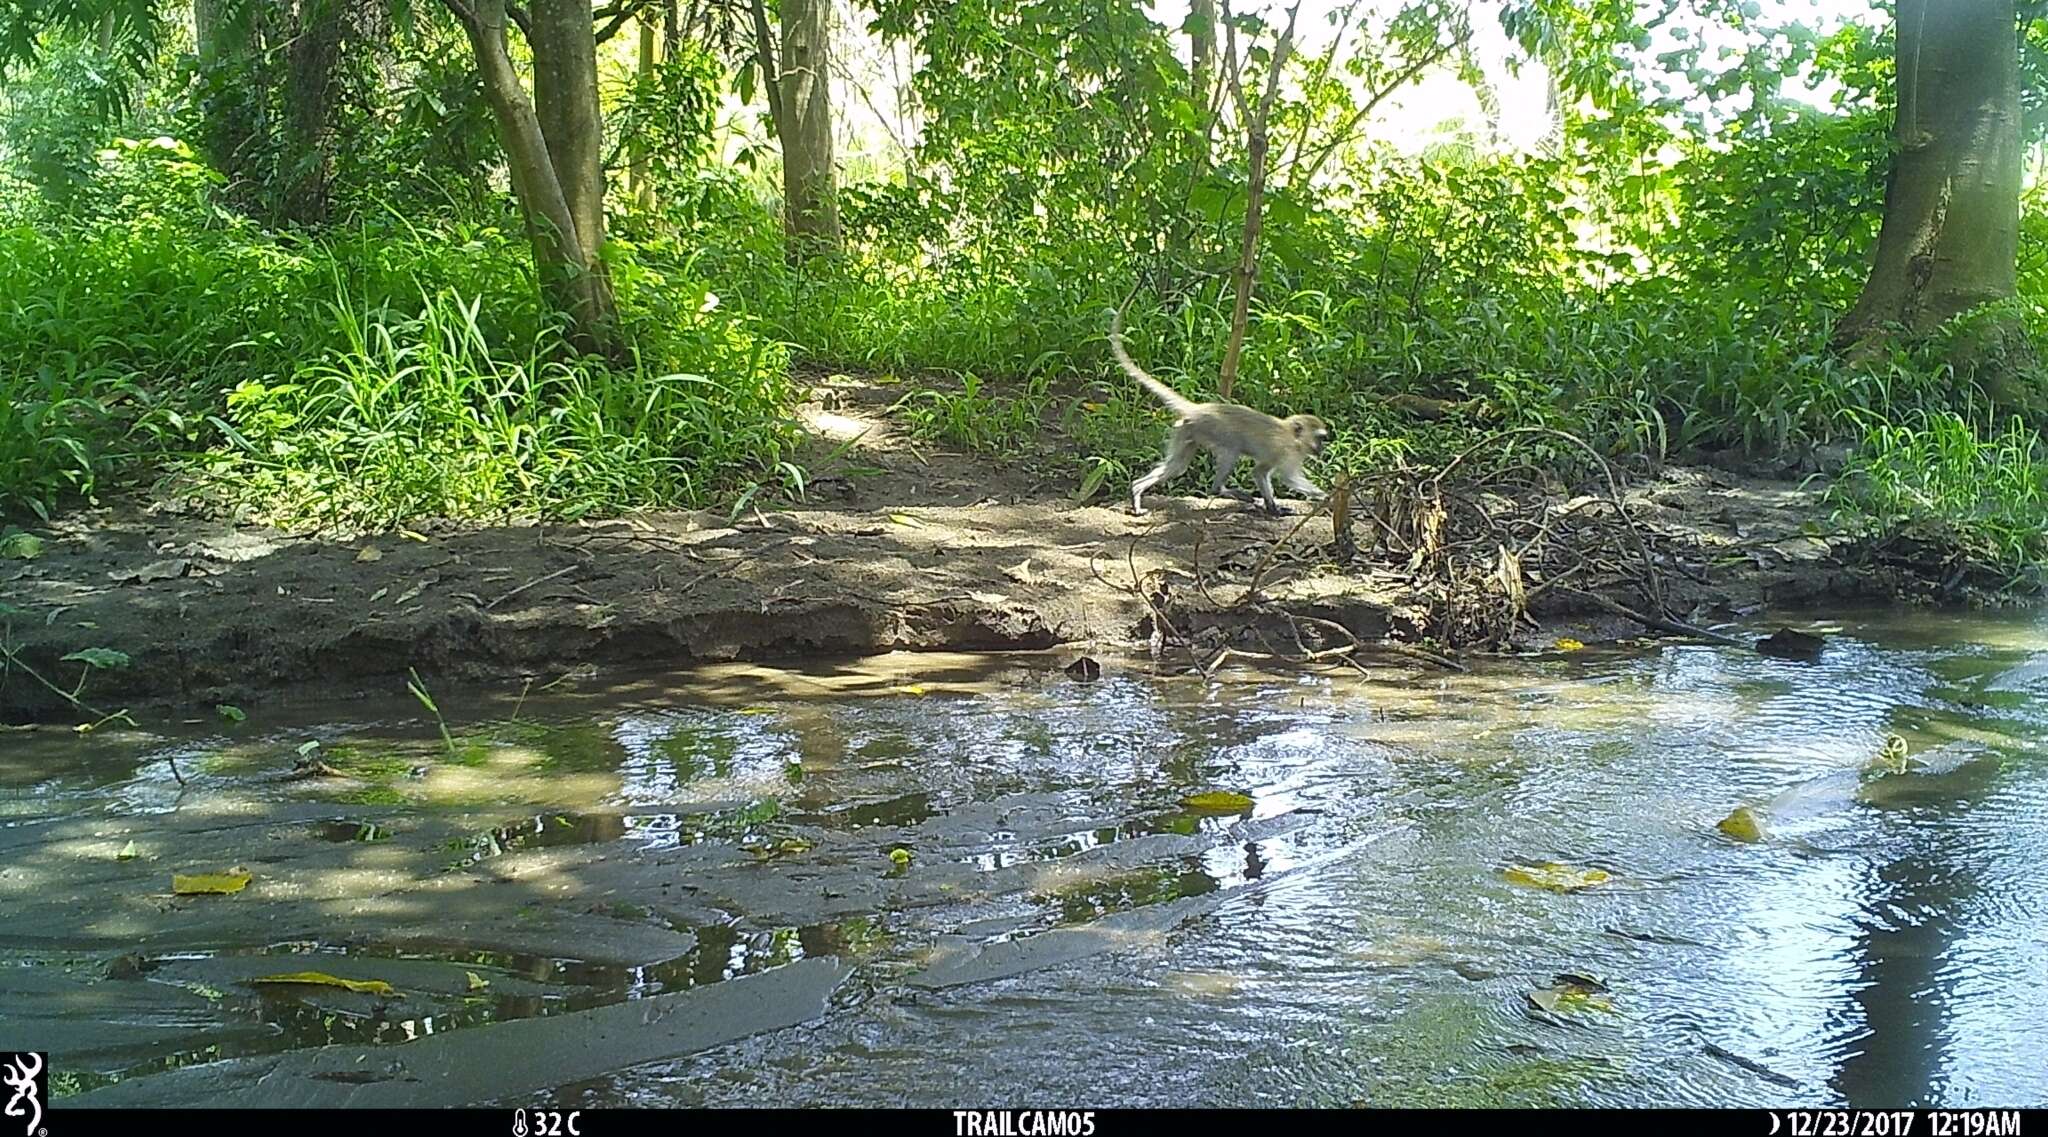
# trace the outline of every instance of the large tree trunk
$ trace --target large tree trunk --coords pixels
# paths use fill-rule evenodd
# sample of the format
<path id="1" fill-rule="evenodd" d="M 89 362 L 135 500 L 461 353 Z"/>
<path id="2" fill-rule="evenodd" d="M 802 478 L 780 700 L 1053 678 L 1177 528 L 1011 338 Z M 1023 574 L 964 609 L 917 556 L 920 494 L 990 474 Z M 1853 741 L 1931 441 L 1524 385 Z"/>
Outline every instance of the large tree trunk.
<path id="1" fill-rule="evenodd" d="M 842 241 L 836 194 L 836 178 L 830 93 L 830 0 L 783 0 L 783 50 L 781 58 L 784 106 L 791 120 L 783 141 L 786 228 L 799 256 L 838 251 Z"/>
<path id="2" fill-rule="evenodd" d="M 764 78 L 772 122 L 783 154 L 784 228 L 792 261 L 840 250 L 842 241 L 837 201 L 830 95 L 830 34 L 831 0 L 781 0 L 782 40 L 779 53 L 771 41 L 762 0 L 752 0 L 758 62 Z"/>
<path id="3" fill-rule="evenodd" d="M 507 50 L 507 0 L 444 0 L 462 23 L 474 50 L 484 90 L 506 152 L 511 182 L 527 223 L 543 294 L 571 318 L 574 342 L 587 350 L 610 351 L 616 347 L 616 314 L 612 294 L 596 255 L 603 236 L 602 173 L 552 156 L 542 116 L 530 98 Z M 596 123 L 594 38 L 588 5 L 541 0 L 533 14 L 536 72 L 553 75 L 548 90 L 558 97 L 586 89 L 572 76 L 588 74 L 591 106 L 580 113 L 552 107 L 549 116 L 570 152 L 586 154 L 572 134 L 578 123 Z M 557 26 L 542 32 L 543 11 L 554 21 L 563 21 L 565 10 L 574 12 L 584 28 L 580 38 Z M 544 67 L 539 61 L 545 43 L 548 51 L 579 50 L 586 56 L 582 67 L 551 58 Z M 598 165 L 594 141 L 586 150 L 588 167 Z M 594 220 L 579 220 L 578 210 L 594 211 Z"/>
<path id="4" fill-rule="evenodd" d="M 334 121 L 340 89 L 338 79 L 345 32 L 345 0 L 299 0 L 286 47 L 285 103 L 288 144 L 281 212 L 288 221 L 316 225 L 327 219 L 333 168 Z"/>
<path id="5" fill-rule="evenodd" d="M 1884 215 L 1875 261 L 1858 301 L 1835 329 L 1834 344 L 1855 356 L 1881 351 L 1894 329 L 1920 334 L 1975 306 L 2014 295 L 2022 166 L 2017 35 L 2014 0 L 1898 0 L 1895 37 L 1897 73 L 1896 151 L 1886 190 Z"/>
<path id="6" fill-rule="evenodd" d="M 597 74 L 595 30 L 590 0 L 533 0 L 530 39 L 534 60 L 533 102 L 551 163 L 575 224 L 578 238 L 593 258 L 601 249 L 604 238 L 602 136 Z"/>

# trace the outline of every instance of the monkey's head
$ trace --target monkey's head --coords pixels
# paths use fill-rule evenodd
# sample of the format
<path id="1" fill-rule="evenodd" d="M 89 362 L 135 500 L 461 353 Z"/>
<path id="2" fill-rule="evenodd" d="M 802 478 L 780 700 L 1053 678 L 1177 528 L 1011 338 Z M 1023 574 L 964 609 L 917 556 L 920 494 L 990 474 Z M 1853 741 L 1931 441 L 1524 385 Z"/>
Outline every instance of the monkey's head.
<path id="1" fill-rule="evenodd" d="M 1314 415 L 1298 414 L 1284 420 L 1289 431 L 1302 447 L 1305 453 L 1318 455 L 1322 453 L 1331 435 L 1331 431 L 1321 419 Z"/>

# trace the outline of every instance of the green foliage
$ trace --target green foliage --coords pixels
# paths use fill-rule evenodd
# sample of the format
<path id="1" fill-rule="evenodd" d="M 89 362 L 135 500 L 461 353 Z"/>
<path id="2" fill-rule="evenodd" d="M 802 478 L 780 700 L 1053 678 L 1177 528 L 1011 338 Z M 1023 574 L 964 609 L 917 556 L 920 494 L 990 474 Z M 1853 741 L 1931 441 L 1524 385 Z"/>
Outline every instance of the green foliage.
<path id="1" fill-rule="evenodd" d="M 262 502 L 279 517 L 377 527 L 420 516 L 498 518 L 532 512 L 563 518 L 646 506 L 701 503 L 731 470 L 774 460 L 788 441 L 786 429 L 764 414 L 782 409 L 777 383 L 745 382 L 772 362 L 766 348 L 729 320 L 710 315 L 693 328 L 671 329 L 672 343 L 689 336 L 703 373 L 672 373 L 648 363 L 629 371 L 570 356 L 550 329 L 510 351 L 492 344 L 479 322 L 480 301 L 445 292 L 426 298 L 416 316 L 365 311 L 344 298 L 332 304 L 332 320 L 345 348 L 302 369 L 287 383 L 244 382 L 227 394 L 225 414 L 213 420 L 227 443 L 209 455 L 205 479 L 218 493 Z"/>
<path id="2" fill-rule="evenodd" d="M 1899 424 L 1875 425 L 1845 477 L 1830 492 L 1830 501 L 1878 535 L 1909 533 L 1945 548 L 1959 549 L 1974 562 L 2011 574 L 2037 573 L 2048 553 L 2048 535 L 2040 522 L 2048 507 L 2048 455 L 2043 454 L 2037 430 L 2015 419 L 1983 429 L 1962 414 L 1938 410 Z"/>
<path id="3" fill-rule="evenodd" d="M 1883 153 L 1882 122 L 1867 116 L 1791 120 L 1769 136 L 1738 131 L 1725 145 L 1696 147 L 1627 190 L 1637 199 L 1624 226 L 1608 208 L 1594 228 L 1589 191 L 1622 189 L 1599 152 L 1527 159 L 1381 156 L 1314 207 L 1282 202 L 1271 218 L 1237 397 L 1272 410 L 1311 410 L 1340 424 L 1334 453 L 1372 453 L 1374 462 L 1440 460 L 1466 447 L 1477 429 L 1541 425 L 1581 434 L 1607 453 L 1667 454 L 1702 444 L 1764 452 L 1857 434 L 1863 422 L 1947 402 L 1954 380 L 1922 354 L 1851 367 L 1827 348 L 1827 331 L 1858 289 L 1878 206 L 1868 165 Z M 1140 291 L 1128 318 L 1133 353 L 1196 398 L 1212 392 L 1228 322 L 1228 278 L 1188 275 L 1180 263 L 1077 232 L 1049 242 L 1034 225 L 983 235 L 936 270 L 920 260 L 938 221 L 907 186 L 881 195 L 914 207 L 860 216 L 859 242 L 845 259 L 794 274 L 772 256 L 705 255 L 804 357 L 823 366 L 969 376 L 960 392 L 937 384 L 903 402 L 917 430 L 975 447 L 1015 451 L 1029 445 L 1024 424 L 1061 404 L 1041 378 L 1046 369 L 1091 382 L 1065 409 L 1060 424 L 1086 456 L 1074 474 L 1097 483 L 1151 459 L 1159 412 L 1107 362 L 1099 311 L 1122 300 L 1133 278 L 1184 280 L 1163 297 Z M 1384 408 L 1396 392 L 1479 402 L 1493 417 L 1419 427 Z M 1195 226 L 1234 224 L 1227 199 L 1194 193 Z M 1517 453 L 1570 467 L 1582 460 L 1573 447 Z M 1634 251 L 1608 252 L 1620 231 Z"/>
<path id="4" fill-rule="evenodd" d="M 108 145 L 116 118 L 130 96 L 133 83 L 131 74 L 103 55 L 96 44 L 67 38 L 55 41 L 34 70 L 0 90 L 6 112 L 0 116 L 0 151 L 10 172 L 27 182 L 47 201 L 61 209 L 70 206 L 98 167 L 97 154 Z"/>
<path id="5" fill-rule="evenodd" d="M 191 210 L 135 203 L 126 223 L 62 229 L 0 228 L 11 280 L 0 315 L 0 509 L 45 511 L 61 498 L 97 493 L 108 481 L 167 471 L 189 475 L 210 492 L 279 517 L 374 525 L 413 516 L 581 515 L 591 511 L 701 502 L 756 465 L 773 466 L 791 443 L 784 358 L 680 266 L 642 258 L 624 242 L 613 252 L 623 315 L 636 332 L 637 360 L 624 368 L 572 357 L 533 294 L 521 241 L 490 226 L 419 230 L 359 229 L 312 241 L 262 233 L 243 223 L 202 230 Z"/>
<path id="6" fill-rule="evenodd" d="M 712 145 L 722 76 L 717 62 L 703 50 L 684 44 L 660 61 L 651 74 L 636 75 L 632 81 L 621 84 L 614 94 L 605 125 L 613 139 L 611 167 L 619 166 L 618 153 L 630 145 L 638 147 L 656 181 L 671 183 L 687 179 L 704 163 Z"/>
<path id="7" fill-rule="evenodd" d="M 1193 83 L 1184 29 L 1159 26 L 1137 0 L 874 0 L 872 29 L 919 63 L 909 77 L 919 141 L 906 162 L 843 188 L 844 254 L 790 265 L 756 141 L 722 136 L 717 100 L 728 80 L 755 103 L 754 70 L 713 56 L 731 13 L 706 18 L 703 47 L 671 52 L 652 74 L 604 72 L 607 168 L 644 156 L 659 187 L 650 211 L 616 193 L 606 258 L 631 350 L 624 362 L 578 357 L 542 305 L 464 36 L 429 6 L 349 4 L 332 93 L 324 224 L 286 222 L 311 151 L 291 119 L 290 29 L 254 27 L 249 50 L 201 72 L 146 0 L 0 1 L 0 59 L 16 73 L 0 107 L 0 190 L 25 186 L 0 208 L 0 512 L 38 511 L 159 475 L 273 518 L 374 526 L 420 515 L 573 517 L 805 485 L 793 458 L 788 363 L 913 376 L 896 410 L 915 435 L 992 453 L 1055 450 L 1085 496 L 1154 460 L 1162 411 L 1107 360 L 1100 311 L 1127 303 L 1133 353 L 1193 398 L 1213 394 L 1226 340 L 1249 175 L 1243 126 Z M 1494 7 L 1418 1 L 1339 7 L 1336 46 L 1297 54 L 1276 109 L 1258 272 L 1235 397 L 1273 411 L 1314 411 L 1339 428 L 1327 461 L 1355 472 L 1448 459 L 1496 430 L 1539 426 L 1580 436 L 1602 455 L 1662 457 L 1700 446 L 1769 451 L 1873 435 L 1862 468 L 1874 525 L 1958 500 L 1974 397 L 1929 342 L 1853 365 L 1828 349 L 1829 330 L 1860 289 L 1881 210 L 1893 64 L 1884 20 L 1823 32 L 1748 0 L 1514 0 Z M 1557 135 L 1532 155 L 1500 156 L 1470 130 L 1406 157 L 1374 143 L 1375 100 L 1435 68 L 1482 88 L 1466 20 L 1491 18 L 1552 70 L 1565 97 Z M 1970 453 L 1990 498 L 1965 511 L 1986 555 L 2011 565 L 2029 458 L 1998 432 Z M 2017 301 L 1973 317 L 2011 316 L 2048 333 L 2048 210 L 2027 203 Z M 1531 434 L 1471 459 L 1572 469 L 1590 460 L 1578 447 Z M 1274 31 L 1239 13 L 1242 86 L 1262 88 Z M 1402 393 L 1458 403 L 1457 415 L 1420 424 L 1387 401 Z M 1780 98 L 1786 80 L 1836 84 L 1827 114 Z M 2023 60 L 2037 66 L 2048 27 L 2032 0 L 2021 9 Z M 126 71 L 96 46 L 110 28 Z M 250 129 L 224 153 L 221 128 Z"/>
<path id="8" fill-rule="evenodd" d="M 150 59 L 164 31 L 161 0 L 0 0 L 0 79 L 39 61 L 50 39 L 104 37 L 111 62 L 118 60 L 131 68 L 140 66 Z"/>
<path id="9" fill-rule="evenodd" d="M 1045 374 L 1039 371 L 1016 396 L 998 398 L 987 395 L 984 382 L 971 372 L 960 376 L 960 393 L 931 389 L 913 391 L 896 404 L 917 437 L 940 439 L 968 449 L 999 452 L 1019 450 L 1034 442 L 1041 432 L 1048 395 Z"/>

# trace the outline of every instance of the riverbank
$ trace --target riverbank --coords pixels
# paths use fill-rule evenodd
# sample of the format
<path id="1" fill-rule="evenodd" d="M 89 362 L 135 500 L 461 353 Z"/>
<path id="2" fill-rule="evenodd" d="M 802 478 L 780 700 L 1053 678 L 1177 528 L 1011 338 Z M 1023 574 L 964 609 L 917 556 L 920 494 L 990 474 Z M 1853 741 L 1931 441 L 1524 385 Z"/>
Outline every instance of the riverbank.
<path id="1" fill-rule="evenodd" d="M 0 679 L 0 720 L 72 721 L 114 711 L 246 705 L 312 688 L 326 696 L 401 692 L 411 670 L 431 679 L 543 685 L 578 670 L 920 650 L 1145 649 L 1203 668 L 1262 658 L 1342 667 L 1410 646 L 1446 663 L 1470 650 L 1537 650 L 1644 634 L 1643 614 L 1700 627 L 1774 608 L 1966 590 L 1935 558 L 1888 556 L 1828 526 L 1823 482 L 1775 480 L 1686 464 L 1638 474 L 1615 494 L 1597 478 L 1589 487 L 1472 486 L 1413 478 L 1352 492 L 1344 542 L 1329 511 L 1291 500 L 1292 516 L 1271 519 L 1234 500 L 1166 495 L 1138 518 L 1114 494 L 1076 505 L 1068 481 L 986 457 L 910 443 L 887 418 L 877 392 L 850 383 L 825 386 L 806 412 L 817 440 L 806 502 L 570 524 L 481 526 L 440 523 L 348 540 L 201 517 L 160 502 L 112 505 L 59 518 L 34 559 L 0 562 L 11 667 Z"/>

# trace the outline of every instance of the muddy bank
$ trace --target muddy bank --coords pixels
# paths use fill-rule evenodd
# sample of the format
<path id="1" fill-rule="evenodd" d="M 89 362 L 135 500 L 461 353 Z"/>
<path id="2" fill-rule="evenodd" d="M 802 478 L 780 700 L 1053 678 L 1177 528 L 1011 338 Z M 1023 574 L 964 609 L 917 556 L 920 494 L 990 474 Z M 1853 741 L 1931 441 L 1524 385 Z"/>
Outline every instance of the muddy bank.
<path id="1" fill-rule="evenodd" d="M 1116 500 L 1074 505 L 1065 484 L 979 457 L 907 445 L 854 394 L 808 411 L 821 443 L 844 451 L 837 470 L 824 464 L 804 503 L 768 509 L 647 515 L 595 524 L 483 527 L 442 524 L 348 540 L 198 518 L 159 506 L 127 505 L 70 515 L 50 528 L 38 559 L 0 562 L 0 596 L 12 659 L 78 697 L 96 712 L 242 705 L 300 688 L 331 695 L 401 692 L 410 668 L 431 679 L 545 684 L 579 669 L 933 650 L 1183 648 L 1191 658 L 1229 644 L 1274 656 L 1327 650 L 1344 638 L 1430 642 L 1437 651 L 1636 636 L 1645 630 L 1575 591 L 1646 569 L 1605 559 L 1558 589 L 1531 571 L 1524 616 L 1477 634 L 1466 610 L 1500 609 L 1487 584 L 1419 570 L 1404 546 L 1371 540 L 1387 523 L 1359 504 L 1358 553 L 1343 567 L 1328 564 L 1335 535 L 1329 516 L 1268 518 L 1233 500 L 1162 496 L 1143 518 Z M 1922 586 L 1914 569 L 1886 563 L 1846 538 L 1815 530 L 1823 489 L 1698 467 L 1669 467 L 1623 490 L 1670 614 L 1701 623 L 1830 598 L 1888 599 Z M 17 666 L 0 676 L 0 721 L 74 720 L 88 714 Z M 1596 488 L 1523 503 L 1539 517 L 1584 516 L 1606 500 Z M 126 664 L 102 669 L 66 656 L 100 647 L 125 654 Z"/>

